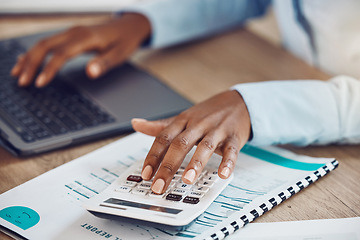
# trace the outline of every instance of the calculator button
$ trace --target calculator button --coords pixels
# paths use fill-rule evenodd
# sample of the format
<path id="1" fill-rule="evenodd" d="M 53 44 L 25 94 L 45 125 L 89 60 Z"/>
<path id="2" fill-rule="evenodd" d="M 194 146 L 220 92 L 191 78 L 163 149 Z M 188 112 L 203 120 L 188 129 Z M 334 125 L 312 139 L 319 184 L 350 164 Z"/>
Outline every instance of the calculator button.
<path id="1" fill-rule="evenodd" d="M 148 196 L 156 198 L 163 198 L 165 195 L 165 193 L 161 194 L 157 194 L 153 192 L 150 192 Z"/>
<path id="2" fill-rule="evenodd" d="M 179 189 L 175 188 L 177 189 L 173 189 L 171 193 L 175 194 L 184 195 L 187 191 L 183 189 Z"/>
<path id="3" fill-rule="evenodd" d="M 218 178 L 218 176 L 216 175 L 207 175 L 203 177 L 203 180 L 206 181 L 214 181 L 215 182 Z"/>
<path id="4" fill-rule="evenodd" d="M 140 168 L 135 169 L 133 173 L 133 175 L 141 175 L 142 171 L 142 167 L 138 167 Z"/>
<path id="5" fill-rule="evenodd" d="M 196 204 L 200 201 L 199 198 L 195 197 L 190 197 L 188 196 L 184 198 L 183 202 L 185 203 Z"/>
<path id="6" fill-rule="evenodd" d="M 218 172 L 216 171 L 209 171 L 207 174 L 208 176 L 213 175 L 214 176 L 218 176 Z"/>
<path id="7" fill-rule="evenodd" d="M 143 189 L 136 189 L 130 192 L 133 194 L 138 195 L 145 195 L 149 192 L 147 190 Z"/>
<path id="8" fill-rule="evenodd" d="M 140 183 L 138 186 L 138 188 L 143 189 L 150 189 L 151 187 L 151 183 Z"/>
<path id="9" fill-rule="evenodd" d="M 181 176 L 174 176 L 172 180 L 172 182 L 178 182 L 181 178 Z"/>
<path id="10" fill-rule="evenodd" d="M 179 177 L 181 177 L 183 173 L 183 171 L 177 171 L 174 176 Z"/>
<path id="11" fill-rule="evenodd" d="M 204 171 L 200 173 L 198 177 L 198 179 L 200 179 L 205 175 L 206 171 Z"/>
<path id="12" fill-rule="evenodd" d="M 138 182 L 138 183 L 142 181 L 142 177 L 137 175 L 130 175 L 127 177 L 127 181 Z"/>
<path id="13" fill-rule="evenodd" d="M 132 187 L 126 186 L 119 186 L 119 187 L 115 189 L 115 191 L 120 192 L 130 192 L 131 188 Z"/>
<path id="14" fill-rule="evenodd" d="M 205 193 L 209 191 L 209 187 L 204 186 L 200 186 L 193 189 L 195 191 L 204 192 Z"/>
<path id="15" fill-rule="evenodd" d="M 171 181 L 169 186 L 168 187 L 168 188 L 173 187 L 177 184 L 179 183 L 176 181 Z M 170 187 L 170 185 L 171 185 L 171 186 Z"/>
<path id="16" fill-rule="evenodd" d="M 176 188 L 187 190 L 191 189 L 192 187 L 193 186 L 188 184 L 182 183 L 178 183 L 177 185 L 176 183 Z"/>
<path id="17" fill-rule="evenodd" d="M 201 198 L 206 194 L 203 192 L 195 191 L 191 191 L 188 196 L 191 197 Z"/>
<path id="18" fill-rule="evenodd" d="M 198 182 L 198 186 L 202 186 L 211 187 L 215 184 L 214 183 L 213 181 L 206 181 L 202 180 Z"/>
<path id="19" fill-rule="evenodd" d="M 166 198 L 167 200 L 176 201 L 180 201 L 182 198 L 182 196 L 177 194 L 173 194 L 171 193 L 167 195 Z"/>
<path id="20" fill-rule="evenodd" d="M 133 187 L 137 185 L 137 183 L 135 182 L 130 181 L 126 181 L 122 184 L 126 186 Z"/>
<path id="21" fill-rule="evenodd" d="M 175 187 L 175 185 L 178 183 L 174 182 L 171 182 L 168 187 L 168 189 Z"/>

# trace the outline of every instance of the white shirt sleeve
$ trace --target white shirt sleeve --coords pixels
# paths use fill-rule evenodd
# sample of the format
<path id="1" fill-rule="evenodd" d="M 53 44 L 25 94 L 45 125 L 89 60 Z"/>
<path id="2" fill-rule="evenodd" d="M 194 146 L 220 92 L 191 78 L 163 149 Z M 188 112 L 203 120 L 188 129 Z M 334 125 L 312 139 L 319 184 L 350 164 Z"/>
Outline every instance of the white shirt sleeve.
<path id="1" fill-rule="evenodd" d="M 337 76 L 328 81 L 308 80 L 280 81 L 276 81 L 240 84 L 233 86 L 242 96 L 247 106 L 250 115 L 253 133 L 253 137 L 249 142 L 255 145 L 290 144 L 299 145 L 341 143 L 360 143 L 360 81 L 351 77 L 343 76 Z"/>
<path id="2" fill-rule="evenodd" d="M 122 9 L 120 13 L 129 12 L 134 12 L 143 14 L 149 19 L 152 29 L 152 34 L 148 46 L 155 48 L 164 47 L 181 43 L 191 40 L 208 36 L 217 33 L 222 32 L 234 27 L 242 24 L 250 18 L 263 15 L 271 2 L 270 0 L 226 0 L 225 5 L 223 0 L 153 0 Z"/>

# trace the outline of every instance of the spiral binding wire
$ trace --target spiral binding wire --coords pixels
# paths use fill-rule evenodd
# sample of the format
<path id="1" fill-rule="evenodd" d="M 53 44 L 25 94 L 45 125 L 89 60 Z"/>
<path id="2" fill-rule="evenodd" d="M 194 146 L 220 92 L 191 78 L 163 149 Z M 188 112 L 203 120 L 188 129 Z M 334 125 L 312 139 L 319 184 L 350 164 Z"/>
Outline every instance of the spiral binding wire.
<path id="1" fill-rule="evenodd" d="M 225 227 L 214 233 L 209 237 L 205 240 L 220 240 L 224 238 L 238 230 L 242 227 L 253 221 L 257 218 L 281 203 L 295 194 L 308 186 L 327 174 L 328 173 L 338 167 L 339 163 L 336 159 L 326 164 L 303 179 L 297 182 L 293 185 L 288 187 L 286 190 L 281 192 L 276 195 L 252 210 L 248 213 L 241 216 L 239 220 L 232 221 L 229 226 Z"/>

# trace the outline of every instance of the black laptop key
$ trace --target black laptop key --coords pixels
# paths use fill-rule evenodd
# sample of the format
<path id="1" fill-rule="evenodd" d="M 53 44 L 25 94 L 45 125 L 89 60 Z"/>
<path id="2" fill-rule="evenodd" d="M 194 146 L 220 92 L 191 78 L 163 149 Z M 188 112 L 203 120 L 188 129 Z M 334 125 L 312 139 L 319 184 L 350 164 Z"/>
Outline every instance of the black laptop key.
<path id="1" fill-rule="evenodd" d="M 61 122 L 64 123 L 64 124 L 69 130 L 74 131 L 80 130 L 84 128 L 84 126 L 82 124 L 75 121 L 73 119 L 66 115 L 62 115 L 62 117 L 60 119 Z"/>
<path id="2" fill-rule="evenodd" d="M 100 113 L 95 116 L 98 122 L 103 122 L 110 123 L 115 121 L 115 119 L 110 116 L 105 114 Z"/>
<path id="3" fill-rule="evenodd" d="M 7 109 L 10 113 L 14 114 L 19 111 L 21 110 L 19 106 L 17 105 L 9 105 L 7 108 Z"/>
<path id="4" fill-rule="evenodd" d="M 54 121 L 52 121 L 48 123 L 47 126 L 55 135 L 63 134 L 67 132 L 68 132 L 66 128 L 64 127 L 63 127 Z"/>
<path id="5" fill-rule="evenodd" d="M 48 109 L 50 112 L 56 114 L 54 113 L 58 113 L 61 112 L 58 105 L 50 104 L 48 107 Z"/>
<path id="6" fill-rule="evenodd" d="M 13 116 L 17 119 L 19 119 L 24 117 L 28 114 L 23 110 L 21 109 L 13 113 Z"/>
<path id="7" fill-rule="evenodd" d="M 37 131 L 35 134 L 35 135 L 38 139 L 42 139 L 50 137 L 52 134 L 46 130 L 42 129 L 41 131 Z"/>
<path id="8" fill-rule="evenodd" d="M 32 142 L 36 140 L 35 138 L 27 133 L 24 133 L 20 135 L 22 139 L 26 142 Z"/>
<path id="9" fill-rule="evenodd" d="M 28 115 L 24 117 L 19 119 L 19 120 L 24 126 L 28 127 L 33 125 L 37 123 L 35 121 L 32 117 Z"/>
<path id="10" fill-rule="evenodd" d="M 27 127 L 29 128 L 26 128 L 31 131 L 29 132 L 34 132 L 41 131 L 42 130 L 39 124 L 34 124 L 36 123 L 33 124 Z"/>
<path id="11" fill-rule="evenodd" d="M 42 110 L 38 109 L 37 109 L 33 112 L 36 117 L 40 118 L 44 117 L 44 114 Z"/>
<path id="12" fill-rule="evenodd" d="M 96 125 L 96 120 L 94 119 L 89 118 L 87 115 L 83 114 L 77 114 L 77 115 L 82 122 L 87 126 L 92 126 Z"/>
<path id="13" fill-rule="evenodd" d="M 48 125 L 52 120 L 48 117 L 45 115 L 41 118 L 41 121 L 45 124 L 46 124 L 47 127 Z"/>

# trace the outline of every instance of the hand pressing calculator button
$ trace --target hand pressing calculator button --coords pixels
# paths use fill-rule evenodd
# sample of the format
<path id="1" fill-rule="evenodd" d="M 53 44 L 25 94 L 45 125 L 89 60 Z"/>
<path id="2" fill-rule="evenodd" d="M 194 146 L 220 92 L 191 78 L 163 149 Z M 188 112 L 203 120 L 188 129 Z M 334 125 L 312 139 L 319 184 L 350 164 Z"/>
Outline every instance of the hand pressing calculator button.
<path id="1" fill-rule="evenodd" d="M 231 181 L 232 176 L 225 180 L 219 178 L 217 174 L 217 169 L 206 166 L 195 183 L 191 185 L 183 183 L 181 179 L 185 166 L 180 167 L 174 176 L 168 188 L 165 193 L 160 195 L 156 194 L 151 191 L 152 180 L 146 181 L 141 178 L 141 172 L 143 161 L 138 161 L 128 169 L 104 191 L 87 202 L 84 205 L 87 210 L 95 215 L 110 218 L 122 217 L 140 220 L 142 224 L 144 221 L 169 226 L 175 227 L 186 226 L 203 213 L 227 185 Z"/>

